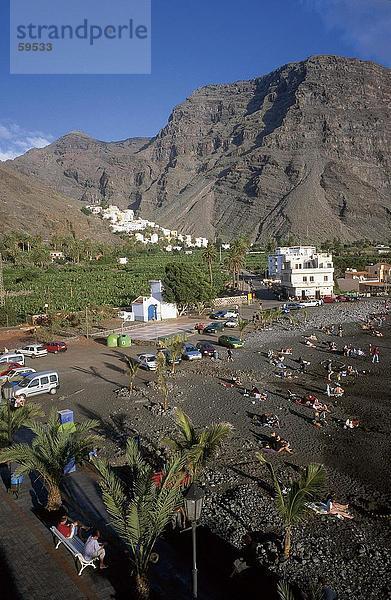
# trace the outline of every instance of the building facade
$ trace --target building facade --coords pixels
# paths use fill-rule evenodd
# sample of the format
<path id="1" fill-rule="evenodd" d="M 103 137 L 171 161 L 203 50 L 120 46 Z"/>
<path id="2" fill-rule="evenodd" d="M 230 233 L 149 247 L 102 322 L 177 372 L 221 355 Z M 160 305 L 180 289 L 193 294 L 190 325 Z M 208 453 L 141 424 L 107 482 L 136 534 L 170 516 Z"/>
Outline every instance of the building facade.
<path id="1" fill-rule="evenodd" d="M 325 296 L 332 295 L 334 287 L 334 271 L 332 255 L 327 253 L 317 253 L 315 246 L 296 246 L 294 247 L 281 247 L 276 249 L 275 253 L 268 258 L 269 278 L 279 280 L 284 296 L 294 298 L 312 298 L 319 299 Z"/>

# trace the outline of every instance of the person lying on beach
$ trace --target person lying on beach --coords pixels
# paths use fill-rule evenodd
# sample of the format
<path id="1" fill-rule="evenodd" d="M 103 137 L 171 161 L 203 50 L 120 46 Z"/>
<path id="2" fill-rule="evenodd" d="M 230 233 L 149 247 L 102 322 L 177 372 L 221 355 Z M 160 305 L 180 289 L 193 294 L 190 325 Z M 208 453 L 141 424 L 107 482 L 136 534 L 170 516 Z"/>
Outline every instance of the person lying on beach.
<path id="1" fill-rule="evenodd" d="M 315 348 L 316 346 L 311 340 L 307 339 L 304 342 L 304 344 L 308 347 Z"/>
<path id="2" fill-rule="evenodd" d="M 295 404 L 306 406 L 318 411 L 321 411 L 330 412 L 330 410 L 326 404 L 319 401 L 319 399 L 315 396 L 311 394 L 308 394 L 308 395 L 302 398 L 298 398 L 294 399 Z"/>
<path id="3" fill-rule="evenodd" d="M 265 413 L 256 418 L 258 419 L 258 424 L 267 427 L 275 427 L 279 428 L 281 427 L 280 422 L 278 416 L 271 413 Z"/>
<path id="4" fill-rule="evenodd" d="M 326 387 L 326 393 L 328 397 L 334 396 L 335 397 L 339 397 L 343 396 L 344 392 L 344 390 L 341 386 L 337 385 L 335 386 L 337 387 L 332 388 L 329 383 L 328 383 Z"/>
<path id="5" fill-rule="evenodd" d="M 347 418 L 344 425 L 344 429 L 352 429 L 357 428 L 360 426 L 360 422 L 359 419 L 354 419 Z"/>
<path id="6" fill-rule="evenodd" d="M 290 448 L 290 443 L 274 432 L 273 433 L 272 431 L 271 436 L 273 439 L 272 441 L 273 449 L 278 453 L 286 452 L 290 454 L 294 451 Z"/>
<path id="7" fill-rule="evenodd" d="M 334 352 L 337 351 L 337 346 L 335 342 L 332 341 L 328 343 L 329 349 L 329 350 Z"/>
<path id="8" fill-rule="evenodd" d="M 383 337 L 383 333 L 377 330 L 373 330 L 372 333 L 373 336 L 378 337 Z"/>
<path id="9" fill-rule="evenodd" d="M 308 366 L 310 366 L 311 363 L 310 362 L 305 360 L 300 356 L 299 361 L 299 370 L 301 373 L 305 373 Z"/>
<path id="10" fill-rule="evenodd" d="M 354 376 L 358 376 L 359 373 L 358 372 L 357 368 L 353 367 L 352 365 L 348 365 L 347 368 L 347 375 Z"/>
<path id="11" fill-rule="evenodd" d="M 280 352 L 279 353 L 279 354 L 284 355 L 292 355 L 292 348 L 281 348 Z"/>
<path id="12" fill-rule="evenodd" d="M 351 519 L 354 517 L 348 512 L 349 504 L 343 504 L 333 501 L 333 495 L 329 494 L 326 498 L 326 500 L 324 504 L 326 508 L 327 514 L 333 515 L 340 516 L 344 518 Z"/>

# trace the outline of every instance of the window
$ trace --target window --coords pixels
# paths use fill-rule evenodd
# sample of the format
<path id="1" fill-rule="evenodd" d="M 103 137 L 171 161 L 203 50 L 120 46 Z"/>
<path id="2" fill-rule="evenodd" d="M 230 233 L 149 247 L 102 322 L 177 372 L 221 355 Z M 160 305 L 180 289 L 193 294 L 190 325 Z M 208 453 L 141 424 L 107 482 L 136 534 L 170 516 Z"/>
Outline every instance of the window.
<path id="1" fill-rule="evenodd" d="M 45 377 L 42 377 L 40 381 L 41 381 L 41 385 L 44 385 L 49 383 L 49 379 L 46 375 Z"/>
<path id="2" fill-rule="evenodd" d="M 307 276 L 303 276 L 303 282 L 307 282 Z"/>
<path id="3" fill-rule="evenodd" d="M 39 379 L 35 379 L 33 380 L 32 380 L 28 386 L 30 388 L 34 388 L 39 386 Z"/>
<path id="4" fill-rule="evenodd" d="M 57 381 L 57 376 L 55 375 L 50 375 L 50 382 L 52 383 L 56 383 Z"/>
<path id="5" fill-rule="evenodd" d="M 326 274 L 324 277 L 324 282 L 328 282 L 328 277 Z"/>
<path id="6" fill-rule="evenodd" d="M 314 276 L 310 276 L 310 282 L 314 282 Z"/>

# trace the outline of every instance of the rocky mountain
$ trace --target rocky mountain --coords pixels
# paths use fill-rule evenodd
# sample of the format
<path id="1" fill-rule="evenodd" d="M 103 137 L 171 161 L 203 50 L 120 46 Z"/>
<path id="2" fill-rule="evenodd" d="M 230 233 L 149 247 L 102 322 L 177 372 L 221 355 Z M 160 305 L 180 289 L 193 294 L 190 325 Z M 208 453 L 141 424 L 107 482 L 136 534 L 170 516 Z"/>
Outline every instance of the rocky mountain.
<path id="1" fill-rule="evenodd" d="M 72 198 L 60 194 L 49 187 L 41 183 L 33 177 L 24 175 L 0 162 L 0 233 L 11 231 L 21 231 L 31 234 L 40 234 L 45 238 L 52 235 L 73 235 L 80 239 L 94 239 L 109 242 L 115 242 L 116 238 L 112 235 L 105 224 L 95 218 L 86 216 L 80 211 L 81 204 Z"/>
<path id="2" fill-rule="evenodd" d="M 166 125 L 153 140 L 138 139 L 112 143 L 99 142 L 75 131 L 43 149 L 32 150 L 12 162 L 12 168 L 34 176 L 62 193 L 80 201 L 106 201 L 123 206 L 133 205 L 141 214 L 165 226 L 212 238 L 218 235 L 228 239 L 241 233 L 249 235 L 252 240 L 262 241 L 291 233 L 302 240 L 317 241 L 336 236 L 346 240 L 366 238 L 386 239 L 390 237 L 391 215 L 390 149 L 391 145 L 391 71 L 374 63 L 333 56 L 316 56 L 301 62 L 286 65 L 267 75 L 253 80 L 224 85 L 210 85 L 196 91 L 183 103 L 174 109 Z"/>

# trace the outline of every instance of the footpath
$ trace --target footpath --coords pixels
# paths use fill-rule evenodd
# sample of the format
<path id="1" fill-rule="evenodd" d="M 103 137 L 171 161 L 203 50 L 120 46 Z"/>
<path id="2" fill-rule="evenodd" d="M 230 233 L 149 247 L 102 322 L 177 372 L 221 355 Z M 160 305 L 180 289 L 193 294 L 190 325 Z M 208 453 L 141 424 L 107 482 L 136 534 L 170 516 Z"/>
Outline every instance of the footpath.
<path id="1" fill-rule="evenodd" d="M 56 551 L 49 527 L 39 516 L 42 508 L 39 504 L 42 489 L 39 482 L 25 478 L 17 499 L 6 491 L 4 483 L 0 480 L 0 600 L 87 600 L 130 599 L 132 595 L 129 558 L 109 524 L 109 517 L 102 502 L 95 472 L 85 467 L 68 477 L 63 488 L 64 505 L 71 518 L 77 519 L 86 525 L 99 527 L 104 539 L 108 540 L 107 557 L 109 568 L 101 572 L 87 567 L 79 577 L 72 555 L 61 544 Z M 164 600 L 183 600 L 191 597 L 191 541 L 190 534 L 185 533 L 182 542 L 187 552 L 175 548 L 164 539 L 159 540 L 156 549 L 161 557 L 158 564 L 152 566 L 150 573 L 154 592 L 153 598 Z M 205 571 L 200 577 L 200 600 L 211 600 L 219 597 L 218 589 L 212 591 L 213 585 Z M 3 482 L 8 474 L 4 465 L 0 470 Z"/>

